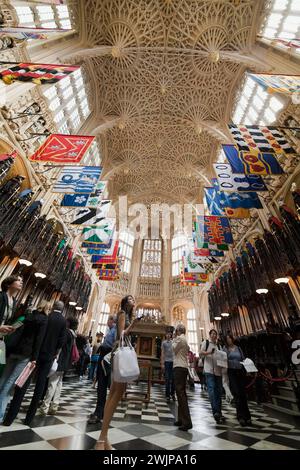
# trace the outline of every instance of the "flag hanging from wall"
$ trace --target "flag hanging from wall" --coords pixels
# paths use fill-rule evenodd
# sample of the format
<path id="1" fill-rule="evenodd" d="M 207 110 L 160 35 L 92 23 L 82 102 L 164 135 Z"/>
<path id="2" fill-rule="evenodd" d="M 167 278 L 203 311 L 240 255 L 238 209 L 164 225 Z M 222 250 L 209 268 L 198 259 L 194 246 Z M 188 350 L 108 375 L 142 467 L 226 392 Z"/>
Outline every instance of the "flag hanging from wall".
<path id="1" fill-rule="evenodd" d="M 249 175 L 279 175 L 284 173 L 284 172 L 277 160 L 276 155 L 269 153 L 262 153 L 255 151 L 239 151 L 237 147 L 233 145 L 222 145 L 225 155 L 231 167 L 233 173 L 243 173 Z"/>
<path id="2" fill-rule="evenodd" d="M 225 191 L 235 191 L 240 192 L 249 191 L 267 191 L 267 188 L 261 176 L 257 175 L 233 174 L 230 164 L 224 163 L 214 163 L 213 165 L 217 178 L 220 190 Z"/>
<path id="3" fill-rule="evenodd" d="M 192 262 L 189 257 L 189 255 L 182 257 L 183 268 L 184 272 L 189 273 L 206 273 L 206 269 L 205 269 L 204 265 L 200 264 L 201 263 Z"/>
<path id="4" fill-rule="evenodd" d="M 209 281 L 209 274 L 205 273 L 201 273 L 197 274 L 196 273 L 192 274 L 186 273 L 182 271 L 181 270 L 180 278 L 181 284 L 188 285 L 197 285 L 204 284 Z"/>
<path id="5" fill-rule="evenodd" d="M 119 252 L 119 240 L 117 240 L 114 245 L 113 250 L 111 255 L 93 255 L 91 259 L 91 262 L 95 264 L 112 263 L 117 261 Z"/>
<path id="6" fill-rule="evenodd" d="M 229 221 L 227 217 L 207 216 L 197 216 L 197 219 L 195 223 L 195 228 L 196 234 L 200 242 L 196 245 L 200 248 L 201 243 L 215 244 L 217 245 L 216 249 L 224 250 L 225 248 L 223 246 L 233 243 L 233 240 Z M 205 246 L 202 247 L 205 248 Z"/>
<path id="7" fill-rule="evenodd" d="M 250 213 L 249 208 L 238 207 L 243 204 L 251 205 L 252 195 L 258 196 L 253 192 L 249 193 L 245 192 L 241 193 L 226 193 L 222 191 L 218 191 L 214 186 L 210 188 L 204 188 L 204 192 L 208 209 L 210 215 L 222 216 L 226 216 L 230 218 L 250 218 Z M 237 207 L 230 207 L 235 203 Z M 259 199 L 257 198 L 259 202 L 261 207 Z"/>
<path id="8" fill-rule="evenodd" d="M 98 248 L 100 249 L 94 248 L 88 248 L 87 250 L 87 254 L 90 255 L 109 255 L 111 252 L 111 248 Z"/>
<path id="9" fill-rule="evenodd" d="M 180 273 L 182 277 L 184 277 L 185 280 L 190 280 L 206 282 L 208 281 L 209 277 L 207 273 L 188 273 L 184 271 L 183 272 L 182 268 Z"/>
<path id="10" fill-rule="evenodd" d="M 105 270 L 116 270 L 118 266 L 118 260 L 115 261 L 117 262 L 107 263 L 96 263 L 92 264 L 92 269 Z"/>
<path id="11" fill-rule="evenodd" d="M 239 150 L 247 152 L 251 150 L 255 150 L 262 153 L 273 153 L 280 154 L 284 153 L 289 154 L 295 154 L 296 152 L 276 126 L 272 126 L 242 125 L 233 125 L 228 126 L 231 133 L 239 149 Z"/>
<path id="12" fill-rule="evenodd" d="M 45 85 L 54 84 L 63 79 L 81 67 L 78 66 L 55 64 L 44 64 L 24 63 L 20 63 L 0 71 L 0 78 L 5 84 L 9 85 L 16 81 L 32 83 L 39 85 Z M 6 64 L 8 67 L 9 63 Z"/>
<path id="13" fill-rule="evenodd" d="M 42 145 L 30 158 L 30 160 L 38 162 L 51 162 L 57 164 L 79 163 L 94 140 L 95 136 L 68 135 L 60 134 L 51 134 Z"/>
<path id="14" fill-rule="evenodd" d="M 197 261 L 192 261 L 190 252 L 189 254 L 184 254 L 182 258 L 182 263 L 183 271 L 186 273 L 210 273 L 214 272 L 214 269 L 212 263 L 202 263 Z"/>
<path id="15" fill-rule="evenodd" d="M 63 34 L 71 31 L 71 29 L 49 28 L 36 28 L 20 26 L 15 27 L 6 27 L 0 28 L 0 36 L 7 35 L 17 40 L 24 40 L 28 39 L 43 40 L 48 39 L 52 36 L 56 34 Z"/>
<path id="16" fill-rule="evenodd" d="M 106 190 L 107 182 L 100 181 L 96 184 L 92 193 L 90 194 L 65 194 L 61 202 L 61 207 L 85 207 L 96 208 L 101 202 L 103 198 L 104 191 Z"/>
<path id="17" fill-rule="evenodd" d="M 98 225 L 107 217 L 109 210 L 111 206 L 111 200 L 103 200 L 97 208 L 85 208 L 75 209 L 74 214 L 70 222 L 73 225 L 94 225 L 94 226 Z"/>
<path id="18" fill-rule="evenodd" d="M 202 256 L 197 255 L 194 246 L 193 240 L 191 238 L 188 243 L 188 250 L 184 250 L 183 252 L 183 256 L 189 256 L 192 262 L 196 262 L 204 264 L 215 264 L 219 263 L 219 259 L 216 258 L 212 256 Z"/>
<path id="19" fill-rule="evenodd" d="M 97 226 L 92 226 L 84 228 L 82 232 L 82 238 L 84 242 L 88 243 L 92 243 L 100 245 L 105 245 L 109 243 L 113 237 L 115 224 L 115 219 L 106 219 L 103 223 Z"/>
<path id="20" fill-rule="evenodd" d="M 100 280 L 107 280 L 111 281 L 115 280 L 119 278 L 119 274 L 123 266 L 124 261 L 124 257 L 120 257 L 117 262 L 114 269 L 101 268 L 97 267 L 96 273 Z"/>
<path id="21" fill-rule="evenodd" d="M 62 169 L 56 182 L 53 187 L 52 191 L 59 193 L 80 193 L 91 194 L 94 190 L 99 179 L 101 175 L 102 169 L 101 167 L 85 166 L 66 166 L 62 168 Z"/>
<path id="22" fill-rule="evenodd" d="M 107 243 L 103 243 L 87 242 L 82 242 L 82 248 L 91 249 L 101 249 L 105 250 L 110 248 L 113 242 L 113 241 L 111 238 Z"/>
<path id="23" fill-rule="evenodd" d="M 195 248 L 194 251 L 195 255 L 199 256 L 212 257 L 224 257 L 225 255 L 223 250 L 219 250 L 208 248 Z M 227 248 L 228 250 L 228 245 Z"/>
<path id="24" fill-rule="evenodd" d="M 226 243 L 220 244 L 212 244 L 204 242 L 203 243 L 203 239 L 200 234 L 197 230 L 197 226 L 194 222 L 195 228 L 192 235 L 192 236 L 194 244 L 194 251 L 195 255 L 200 256 L 204 256 L 223 257 L 224 255 L 224 251 L 228 251 L 229 247 Z"/>
<path id="25" fill-rule="evenodd" d="M 264 88 L 267 92 L 272 93 L 280 93 L 289 94 L 300 93 L 300 75 L 271 74 L 266 74 L 262 73 L 254 74 L 250 73 L 249 76 L 256 82 Z"/>
<path id="26" fill-rule="evenodd" d="M 116 241 L 117 241 L 116 237 L 114 237 L 110 246 L 110 247 L 105 248 L 102 246 L 95 245 L 92 247 L 87 248 L 87 254 L 89 255 L 108 256 L 112 256 Z"/>

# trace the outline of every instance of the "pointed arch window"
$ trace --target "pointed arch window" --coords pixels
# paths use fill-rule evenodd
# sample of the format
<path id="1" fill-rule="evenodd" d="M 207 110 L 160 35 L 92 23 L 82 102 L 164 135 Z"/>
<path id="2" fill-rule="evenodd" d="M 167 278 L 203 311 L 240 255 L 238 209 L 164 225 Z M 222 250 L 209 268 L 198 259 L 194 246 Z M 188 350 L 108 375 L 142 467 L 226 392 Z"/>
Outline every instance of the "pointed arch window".
<path id="1" fill-rule="evenodd" d="M 144 240 L 142 258 L 141 269 L 140 273 L 141 277 L 156 278 L 161 278 L 161 269 L 162 247 L 162 241 L 158 239 L 153 240 L 149 239 Z"/>
<path id="2" fill-rule="evenodd" d="M 187 337 L 188 343 L 192 352 L 196 354 L 198 354 L 199 349 L 199 345 L 197 333 L 196 312 L 195 308 L 193 308 L 187 311 Z"/>
<path id="3" fill-rule="evenodd" d="M 120 256 L 124 258 L 123 272 L 128 273 L 130 273 L 131 268 L 131 264 L 133 252 L 134 238 L 133 234 L 127 231 L 122 231 L 124 232 L 120 232 L 119 238 Z"/>
<path id="4" fill-rule="evenodd" d="M 101 332 L 105 334 L 107 329 L 107 323 L 110 312 L 110 307 L 108 303 L 107 302 L 103 302 L 101 310 L 101 312 L 98 325 L 97 332 Z"/>
<path id="5" fill-rule="evenodd" d="M 180 272 L 181 269 L 180 269 L 182 261 L 183 251 L 187 250 L 188 240 L 187 242 L 187 237 L 183 234 L 177 234 L 173 237 L 172 242 L 172 277 L 179 276 Z"/>

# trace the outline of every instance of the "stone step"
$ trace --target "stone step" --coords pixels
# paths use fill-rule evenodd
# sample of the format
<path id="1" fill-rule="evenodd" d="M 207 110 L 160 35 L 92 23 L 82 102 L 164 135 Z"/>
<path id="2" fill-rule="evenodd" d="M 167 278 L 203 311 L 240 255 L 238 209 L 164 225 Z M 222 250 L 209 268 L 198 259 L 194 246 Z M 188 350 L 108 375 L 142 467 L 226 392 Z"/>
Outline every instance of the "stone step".
<path id="1" fill-rule="evenodd" d="M 300 411 L 297 404 L 296 397 L 287 397 L 279 395 L 272 395 L 272 402 L 273 404 L 292 411 L 298 412 Z"/>
<path id="2" fill-rule="evenodd" d="M 300 411 L 296 411 L 290 410 L 272 403 L 267 403 L 262 405 L 265 411 L 273 417 L 279 419 L 283 422 L 287 423 L 288 424 L 293 424 L 297 426 L 300 426 Z"/>
<path id="3" fill-rule="evenodd" d="M 278 395 L 285 397 L 294 398 L 295 398 L 295 394 L 294 390 L 292 386 L 286 387 L 288 386 L 279 386 L 277 387 L 278 391 Z"/>

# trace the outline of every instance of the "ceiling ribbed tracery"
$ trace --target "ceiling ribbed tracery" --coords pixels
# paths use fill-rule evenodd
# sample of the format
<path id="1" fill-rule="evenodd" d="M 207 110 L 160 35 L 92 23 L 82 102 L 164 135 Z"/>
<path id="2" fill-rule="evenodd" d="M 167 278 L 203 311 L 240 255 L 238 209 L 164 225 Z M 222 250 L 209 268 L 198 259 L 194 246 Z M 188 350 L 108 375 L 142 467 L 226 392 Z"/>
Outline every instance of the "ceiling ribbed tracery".
<path id="1" fill-rule="evenodd" d="M 264 4 L 264 0 L 180 0 L 83 0 L 78 14 L 83 50 L 75 53 L 73 57 L 81 57 L 97 85 L 94 111 L 97 122 L 115 122 L 101 135 L 104 157 L 104 169 L 110 180 L 111 197 L 116 197 L 120 191 L 134 197 L 147 198 L 156 188 L 163 187 L 170 200 L 183 201 L 187 197 L 195 201 L 199 196 L 205 180 L 201 175 L 210 175 L 212 162 L 216 157 L 216 150 L 220 139 L 224 140 L 226 111 L 231 99 L 228 92 L 244 70 L 255 36 L 259 11 Z"/>

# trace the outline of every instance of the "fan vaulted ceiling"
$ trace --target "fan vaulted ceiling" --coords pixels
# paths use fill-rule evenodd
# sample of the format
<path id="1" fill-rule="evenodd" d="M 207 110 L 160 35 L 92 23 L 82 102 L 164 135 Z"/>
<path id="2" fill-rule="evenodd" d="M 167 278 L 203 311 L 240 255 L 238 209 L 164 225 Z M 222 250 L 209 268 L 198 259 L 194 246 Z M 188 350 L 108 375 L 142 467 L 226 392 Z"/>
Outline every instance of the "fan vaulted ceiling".
<path id="1" fill-rule="evenodd" d="M 126 193 L 132 201 L 153 202 L 153 198 L 165 202 L 177 202 L 192 201 L 199 199 L 203 185 L 207 184 L 207 176 L 211 175 L 211 164 L 216 158 L 218 144 L 226 139 L 225 124 L 229 118 L 233 98 L 247 65 L 264 4 L 264 0 L 82 0 L 75 12 L 84 49 L 76 55 L 83 63 L 94 84 L 92 95 L 95 115 L 102 146 L 104 173 L 109 179 L 112 198 Z"/>

